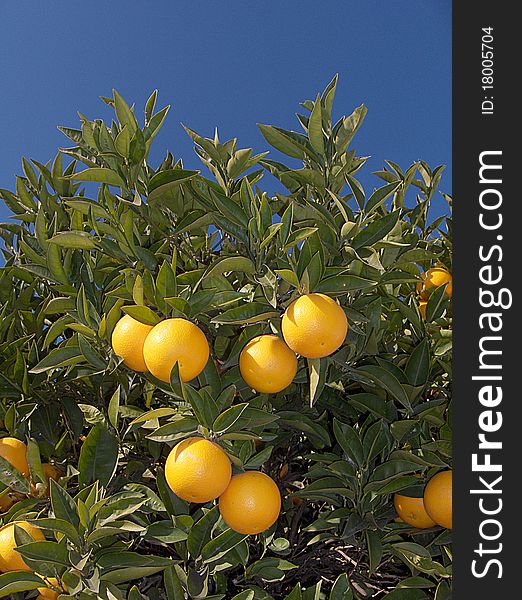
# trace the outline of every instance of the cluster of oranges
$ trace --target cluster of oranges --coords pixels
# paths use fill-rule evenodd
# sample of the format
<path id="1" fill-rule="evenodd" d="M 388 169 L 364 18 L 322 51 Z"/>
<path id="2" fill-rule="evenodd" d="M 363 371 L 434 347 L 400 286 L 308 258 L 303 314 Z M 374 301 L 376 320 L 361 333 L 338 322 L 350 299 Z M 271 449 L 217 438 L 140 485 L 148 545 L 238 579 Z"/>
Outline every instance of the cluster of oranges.
<path id="1" fill-rule="evenodd" d="M 0 438 L 0 456 L 12 465 L 25 477 L 29 478 L 29 466 L 27 460 L 27 447 L 25 443 L 13 437 Z M 0 491 L 0 513 L 7 512 L 16 501 L 18 497 L 10 490 Z M 53 464 L 49 463 L 42 463 L 42 470 L 48 482 L 51 479 L 58 480 L 62 474 L 60 470 Z M 33 491 L 37 496 L 38 492 L 37 486 L 33 485 Z M 44 493 L 48 494 L 48 486 Z"/>
<path id="2" fill-rule="evenodd" d="M 177 496 L 189 502 L 205 503 L 219 498 L 219 509 L 223 519 L 231 529 L 246 535 L 261 533 L 274 524 L 281 510 L 281 496 L 275 481 L 260 471 L 249 471 L 232 476 L 232 465 L 225 451 L 213 441 L 204 438 L 192 437 L 180 442 L 171 451 L 164 466 L 167 483 Z M 348 329 L 347 318 L 342 308 L 329 296 L 317 293 L 301 295 L 288 306 L 281 320 L 282 338 L 272 334 L 258 336 L 249 341 L 242 350 L 239 359 L 240 374 L 249 387 L 260 393 L 278 393 L 290 385 L 298 370 L 298 355 L 307 358 L 324 358 L 336 351 L 344 342 Z M 204 369 L 209 357 L 209 345 L 203 332 L 194 323 L 182 318 L 166 319 L 154 326 L 143 324 L 126 314 L 116 325 L 112 335 L 112 348 L 130 369 L 140 372 L 148 372 L 164 382 L 169 382 L 172 369 L 177 363 L 181 380 L 189 381 L 197 377 Z"/>
<path id="3" fill-rule="evenodd" d="M 452 276 L 444 267 L 434 267 L 421 274 L 421 281 L 418 282 L 416 290 L 419 295 L 419 311 L 424 319 L 426 319 L 426 309 L 428 300 L 432 292 L 437 288 L 443 285 L 447 285 L 445 293 L 448 298 L 452 298 Z"/>
<path id="4" fill-rule="evenodd" d="M 447 470 L 438 473 L 431 478 L 425 488 L 423 497 L 411 497 L 399 494 L 395 494 L 394 499 L 394 504 L 400 519 L 404 522 L 419 529 L 424 529 L 433 527 L 437 525 L 450 529 L 452 528 L 452 470 Z"/>
<path id="5" fill-rule="evenodd" d="M 348 328 L 347 318 L 342 308 L 329 296 L 317 293 L 301 295 L 288 306 L 282 318 L 281 327 L 283 339 L 276 335 L 261 335 L 249 341 L 242 350 L 239 361 L 239 366 L 242 377 L 251 388 L 261 393 L 277 393 L 286 388 L 293 380 L 297 371 L 297 354 L 306 358 L 320 358 L 330 355 L 343 344 Z M 197 377 L 206 366 L 209 356 L 209 346 L 205 335 L 197 325 L 183 318 L 172 318 L 164 320 L 154 326 L 143 324 L 126 314 L 116 325 L 112 335 L 112 346 L 115 353 L 120 356 L 128 367 L 138 372 L 149 372 L 161 381 L 169 382 L 172 369 L 177 363 L 182 381 L 189 381 Z"/>
<path id="6" fill-rule="evenodd" d="M 0 572 L 23 571 L 32 571 L 16 550 L 15 525 L 21 528 L 32 537 L 34 541 L 44 541 L 45 537 L 40 529 L 25 521 L 14 521 L 0 528 Z M 25 443 L 15 438 L 9 437 L 0 438 L 0 456 L 13 466 L 26 477 L 29 477 L 29 466 L 27 460 L 27 447 Z M 66 591 L 66 587 L 62 585 L 54 578 L 42 578 L 42 587 L 38 588 L 39 596 L 37 600 L 47 599 L 54 600 L 62 593 Z M 19 498 L 8 489 L 0 493 L 0 513 L 6 512 Z M 62 473 L 51 463 L 43 463 L 42 467 L 47 480 L 53 479 L 58 480 Z M 36 487 L 32 486 L 36 494 Z"/>
<path id="7" fill-rule="evenodd" d="M 219 498 L 219 510 L 226 524 L 232 529 L 242 534 L 249 535 L 260 533 L 273 525 L 279 516 L 281 505 L 280 492 L 275 482 L 267 475 L 258 471 L 249 471 L 232 476 L 232 465 L 225 451 L 215 442 L 203 438 L 194 437 L 181 441 L 171 451 L 165 464 L 165 476 L 170 488 L 179 497 L 189 502 L 205 503 Z"/>

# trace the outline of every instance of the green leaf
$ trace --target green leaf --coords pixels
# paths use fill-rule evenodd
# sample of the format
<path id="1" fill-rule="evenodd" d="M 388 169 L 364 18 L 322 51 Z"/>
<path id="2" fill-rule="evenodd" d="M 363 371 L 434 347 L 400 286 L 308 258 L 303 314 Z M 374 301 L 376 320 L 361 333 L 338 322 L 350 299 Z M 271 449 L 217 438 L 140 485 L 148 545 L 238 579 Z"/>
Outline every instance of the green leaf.
<path id="1" fill-rule="evenodd" d="M 172 199 L 179 188 L 180 184 L 189 180 L 198 175 L 199 171 L 175 169 L 165 171 L 161 171 L 153 176 L 149 181 L 148 190 L 148 202 L 154 202 L 160 200 L 168 201 Z"/>
<path id="2" fill-rule="evenodd" d="M 425 337 L 419 344 L 412 353 L 409 358 L 405 368 L 405 373 L 411 385 L 416 386 L 425 385 L 428 380 L 430 368 L 430 350 L 428 341 Z"/>
<path id="3" fill-rule="evenodd" d="M 285 596 L 284 600 L 302 600 L 301 584 L 297 583 L 295 587 L 292 590 L 287 596 Z M 335 600 L 341 600 L 341 598 L 335 598 Z M 347 600 L 351 600 L 349 597 L 345 599 Z"/>
<path id="4" fill-rule="evenodd" d="M 167 600 L 185 600 L 185 593 L 181 584 L 181 582 L 176 570 L 175 566 L 165 568 L 164 575 L 164 583 L 165 591 L 167 595 Z"/>
<path id="5" fill-rule="evenodd" d="M 58 233 L 48 240 L 50 244 L 55 244 L 63 248 L 82 249 L 91 250 L 96 248 L 96 242 L 93 237 L 93 236 L 85 232 L 79 231 L 66 231 Z"/>
<path id="6" fill-rule="evenodd" d="M 366 536 L 369 555 L 370 562 L 369 567 L 369 573 L 371 574 L 375 572 L 381 561 L 383 553 L 382 543 L 381 542 L 380 537 L 376 531 L 368 529 L 366 532 Z"/>
<path id="7" fill-rule="evenodd" d="M 204 547 L 210 540 L 212 530 L 216 524 L 220 517 L 219 509 L 218 506 L 214 506 L 211 510 L 207 511 L 191 528 L 188 535 L 187 546 L 189 552 L 193 559 L 199 558 Z"/>
<path id="8" fill-rule="evenodd" d="M 397 223 L 400 215 L 399 211 L 396 211 L 374 221 L 356 235 L 352 241 L 353 248 L 358 249 L 364 247 L 368 247 L 383 239 L 388 233 L 390 233 Z"/>
<path id="9" fill-rule="evenodd" d="M 22 592 L 36 590 L 38 587 L 42 587 L 42 579 L 35 574 L 21 571 L 16 571 L 14 572 L 8 572 L 0 575 L 0 597 L 12 597 L 12 595 Z"/>
<path id="10" fill-rule="evenodd" d="M 389 198 L 402 184 L 401 180 L 397 182 L 393 182 L 375 190 L 368 200 L 365 209 L 366 214 L 368 215 L 376 211 L 385 201 L 388 197 Z"/>
<path id="11" fill-rule="evenodd" d="M 28 479 L 9 462 L 0 455 L 0 481 L 5 487 L 10 488 L 14 491 L 24 494 L 29 494 L 31 491 L 31 487 Z"/>
<path id="12" fill-rule="evenodd" d="M 17 547 L 17 551 L 27 560 L 28 559 L 32 561 L 41 561 L 47 563 L 45 565 L 70 566 L 68 549 L 64 544 L 45 540 L 47 541 L 38 541 L 25 544 Z"/>
<path id="13" fill-rule="evenodd" d="M 118 457 L 119 445 L 117 440 L 114 435 L 109 432 L 107 428 L 102 425 L 95 425 L 88 435 L 81 448 L 78 465 L 80 486 L 84 487 L 95 481 L 99 481 L 100 485 L 106 487 L 115 473 L 118 462 Z"/>
<path id="14" fill-rule="evenodd" d="M 429 597 L 421 590 L 417 589 L 409 589 L 397 588 L 385 596 L 384 595 L 384 600 L 425 600 Z"/>
<path id="15" fill-rule="evenodd" d="M 342 573 L 342 574 L 338 576 L 333 585 L 329 598 L 329 600 L 352 600 L 353 596 L 350 586 L 348 576 L 346 573 Z"/>
<path id="16" fill-rule="evenodd" d="M 385 389 L 406 408 L 411 408 L 409 399 L 406 392 L 396 377 L 389 371 L 380 366 L 372 365 L 357 368 L 358 373 L 369 378 L 372 381 L 379 387 L 381 387 Z"/>
<path id="17" fill-rule="evenodd" d="M 439 318 L 443 315 L 445 309 L 448 302 L 445 292 L 446 290 L 446 285 L 444 285 L 439 287 L 431 293 L 426 306 L 426 321 L 431 322 Z"/>
<path id="18" fill-rule="evenodd" d="M 112 396 L 108 406 L 108 415 L 109 421 L 116 430 L 118 428 L 119 410 L 121 398 L 121 393 L 122 387 L 120 384 Z"/>
<path id="19" fill-rule="evenodd" d="M 333 425 L 333 429 L 336 440 L 344 451 L 356 465 L 361 466 L 364 464 L 364 453 L 362 444 L 355 430 L 350 426 L 341 422 L 334 418 Z"/>
<path id="20" fill-rule="evenodd" d="M 61 533 L 67 537 L 71 542 L 77 546 L 81 546 L 82 542 L 82 539 L 75 527 L 71 522 L 62 519 L 52 518 L 41 518 L 27 521 L 36 527 L 56 533 Z"/>
<path id="21" fill-rule="evenodd" d="M 256 322 L 268 320 L 268 319 L 278 317 L 279 313 L 273 310 L 273 308 L 269 305 L 262 304 L 258 302 L 252 302 L 235 308 L 230 309 L 217 316 L 212 319 L 212 323 L 225 324 L 235 324 L 235 325 L 256 323 Z"/>
<path id="22" fill-rule="evenodd" d="M 26 454 L 31 476 L 33 482 L 39 482 L 47 485 L 47 480 L 43 471 L 42 466 L 40 452 L 39 447 L 37 443 L 33 438 L 29 438 L 27 442 L 27 450 Z"/>
<path id="23" fill-rule="evenodd" d="M 80 523 L 77 506 L 72 498 L 65 489 L 64 489 L 55 481 L 51 478 L 50 483 L 50 491 L 51 505 L 54 515 L 57 519 L 69 522 L 76 528 L 78 528 Z"/>
<path id="24" fill-rule="evenodd" d="M 324 142 L 322 128 L 322 111 L 320 95 L 318 93 L 308 124 L 308 136 L 311 144 L 315 151 L 322 155 L 324 154 Z"/>
<path id="25" fill-rule="evenodd" d="M 217 560 L 227 552 L 235 547 L 248 537 L 248 536 L 235 532 L 231 529 L 228 529 L 220 534 L 204 546 L 201 552 L 201 557 L 204 562 L 211 562 Z"/>
<path id="26" fill-rule="evenodd" d="M 255 266 L 250 259 L 240 256 L 230 256 L 221 258 L 211 264 L 202 276 L 202 280 L 220 275 L 227 272 L 238 272 L 253 273 L 255 270 Z"/>
<path id="27" fill-rule="evenodd" d="M 115 140 L 115 145 L 118 152 L 122 157 L 128 158 L 129 154 L 130 146 L 130 141 L 131 137 L 129 133 L 129 128 L 125 125 L 118 134 Z"/>
<path id="28" fill-rule="evenodd" d="M 255 594 L 254 590 L 244 590 L 238 594 L 233 597 L 232 600 L 254 600 L 255 596 Z"/>
<path id="29" fill-rule="evenodd" d="M 329 277 L 324 279 L 319 282 L 315 289 L 316 292 L 324 293 L 330 295 L 340 295 L 354 291 L 371 288 L 376 286 L 377 282 L 355 275 L 337 275 L 339 276 Z"/>
<path id="30" fill-rule="evenodd" d="M 303 148 L 288 136 L 284 130 L 268 125 L 258 124 L 259 129 L 269 144 L 281 152 L 292 157 L 302 159 L 305 154 Z"/>
<path id="31" fill-rule="evenodd" d="M 123 311 L 134 319 L 142 323 L 149 325 L 155 325 L 161 321 L 161 318 L 152 310 L 148 306 L 134 305 L 129 305 L 120 307 Z"/>
<path id="32" fill-rule="evenodd" d="M 101 167 L 91 167 L 69 176 L 70 180 L 77 181 L 103 183 L 114 186 L 123 187 L 125 184 L 122 178 L 114 171 L 110 169 Z"/>
<path id="33" fill-rule="evenodd" d="M 315 402 L 319 397 L 324 387 L 326 374 L 326 362 L 323 360 L 315 358 L 317 359 L 307 359 L 310 387 L 310 406 L 313 406 Z"/>
<path id="34" fill-rule="evenodd" d="M 214 422 L 212 428 L 216 434 L 222 434 L 231 429 L 237 422 L 248 406 L 248 403 L 243 403 L 230 407 L 219 415 Z"/>
<path id="35" fill-rule="evenodd" d="M 350 116 L 343 118 L 341 127 L 339 129 L 336 136 L 335 141 L 337 152 L 340 154 L 346 151 L 347 148 L 363 121 L 367 113 L 367 109 L 363 104 L 360 107 L 356 108 Z"/>
<path id="36" fill-rule="evenodd" d="M 365 193 L 363 188 L 359 181 L 358 181 L 353 177 L 349 175 L 346 175 L 346 180 L 356 200 L 358 205 L 361 210 L 364 206 L 365 202 Z"/>
<path id="37" fill-rule="evenodd" d="M 208 397 L 201 391 L 194 388 L 188 384 L 182 384 L 182 390 L 183 396 L 187 402 L 191 405 L 195 416 L 201 425 L 210 429 L 211 429 L 218 412 L 217 406 L 214 400 Z"/>
<path id="38" fill-rule="evenodd" d="M 129 107 L 125 101 L 116 90 L 113 90 L 114 103 L 115 111 L 121 126 L 123 127 L 126 126 L 129 131 L 131 136 L 134 135 L 137 128 L 137 122 L 135 117 L 132 111 Z"/>

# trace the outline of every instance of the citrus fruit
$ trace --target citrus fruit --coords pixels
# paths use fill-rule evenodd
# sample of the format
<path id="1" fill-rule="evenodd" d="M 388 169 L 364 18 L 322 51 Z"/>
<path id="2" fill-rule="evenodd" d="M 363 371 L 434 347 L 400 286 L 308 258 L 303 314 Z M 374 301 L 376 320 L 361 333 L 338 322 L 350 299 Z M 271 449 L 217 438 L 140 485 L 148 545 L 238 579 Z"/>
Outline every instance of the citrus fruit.
<path id="1" fill-rule="evenodd" d="M 165 319 L 155 326 L 146 338 L 143 350 L 145 361 L 149 371 L 156 377 L 165 382 L 169 382 L 172 368 L 178 362 L 180 375 L 182 381 L 187 382 L 198 376 L 206 366 L 209 356 L 209 346 L 204 334 L 198 326 L 188 320 L 180 318 Z"/>
<path id="2" fill-rule="evenodd" d="M 165 475 L 169 486 L 177 496 L 189 502 L 204 503 L 215 499 L 223 493 L 230 482 L 232 471 L 230 459 L 222 448 L 213 442 L 203 438 L 193 437 L 182 441 L 173 448 L 167 458 L 165 469 Z"/>
<path id="3" fill-rule="evenodd" d="M 417 292 L 420 293 L 422 300 L 426 300 L 434 289 L 443 285 L 447 284 L 446 291 L 446 296 L 451 299 L 452 295 L 452 275 L 445 269 L 441 267 L 434 267 L 421 274 L 421 280 L 417 285 Z"/>
<path id="4" fill-rule="evenodd" d="M 286 490 L 288 492 L 288 496 L 287 497 L 291 500 L 294 507 L 298 508 L 303 502 L 302 498 L 294 494 L 291 488 L 287 487 Z"/>
<path id="5" fill-rule="evenodd" d="M 51 463 L 42 463 L 42 469 L 47 480 L 50 481 L 50 479 L 57 481 L 63 476 L 63 472 L 55 465 Z"/>
<path id="6" fill-rule="evenodd" d="M 66 586 L 62 584 L 60 584 L 56 578 L 43 578 L 47 586 L 48 587 L 43 587 L 37 588 L 41 598 L 48 600 L 56 600 L 60 594 L 67 591 Z"/>
<path id="7" fill-rule="evenodd" d="M 432 527 L 436 525 L 425 510 L 423 498 L 418 498 L 406 496 L 399 494 L 395 494 L 394 499 L 394 505 L 400 519 L 404 522 L 419 529 L 423 529 Z"/>
<path id="8" fill-rule="evenodd" d="M 286 310 L 282 319 L 282 331 L 285 342 L 294 352 L 304 357 L 311 358 L 325 357 L 336 351 L 343 343 L 347 333 L 348 325 L 346 316 L 342 308 L 331 298 L 323 294 L 312 293 L 298 297 Z"/>
<path id="9" fill-rule="evenodd" d="M 44 474 L 47 481 L 47 485 L 45 489 L 45 495 L 49 497 L 50 487 L 50 480 L 58 481 L 63 475 L 62 471 L 52 463 L 42 463 L 42 469 Z M 33 483 L 33 492 L 37 494 L 37 488 Z M 43 483 L 41 488 L 39 488 L 43 490 Z"/>
<path id="10" fill-rule="evenodd" d="M 9 437 L 0 438 L 0 457 L 2 457 L 24 475 L 27 477 L 29 474 L 29 468 L 26 455 L 27 447 L 25 443 L 15 438 Z"/>
<path id="11" fill-rule="evenodd" d="M 24 521 L 9 523 L 0 528 L 0 571 L 8 572 L 11 571 L 32 571 L 24 561 L 21 555 L 16 551 L 15 530 L 15 525 L 19 526 L 25 531 L 36 541 L 43 541 L 45 538 L 41 530 Z"/>
<path id="12" fill-rule="evenodd" d="M 432 477 L 426 486 L 424 493 L 424 506 L 429 516 L 438 524 L 449 529 L 452 529 L 452 470 L 446 470 L 438 473 Z"/>
<path id="13" fill-rule="evenodd" d="M 221 515 L 228 526 L 237 532 L 247 535 L 252 535 L 264 531 L 273 525 L 277 519 L 281 508 L 281 497 L 278 487 L 270 477 L 263 473 L 256 471 L 249 471 L 232 477 L 229 485 L 219 499 L 219 508 Z"/>
<path id="14" fill-rule="evenodd" d="M 15 501 L 9 493 L 9 489 L 1 491 L 0 494 L 0 514 L 6 512 L 12 507 L 15 502 Z"/>
<path id="15" fill-rule="evenodd" d="M 240 373 L 247 384 L 256 391 L 262 393 L 277 393 L 288 387 L 293 380 L 297 371 L 297 358 L 295 354 L 282 339 L 275 335 L 261 335 L 250 340 L 245 346 L 240 354 L 239 363 Z"/>
<path id="16" fill-rule="evenodd" d="M 125 365 L 131 369 L 138 372 L 147 372 L 147 366 L 144 359 L 143 352 L 144 343 L 147 336 L 153 328 L 153 326 L 141 323 L 133 318 L 129 315 L 126 315 L 119 320 L 114 329 L 112 335 L 112 347 L 115 353 L 123 359 Z"/>

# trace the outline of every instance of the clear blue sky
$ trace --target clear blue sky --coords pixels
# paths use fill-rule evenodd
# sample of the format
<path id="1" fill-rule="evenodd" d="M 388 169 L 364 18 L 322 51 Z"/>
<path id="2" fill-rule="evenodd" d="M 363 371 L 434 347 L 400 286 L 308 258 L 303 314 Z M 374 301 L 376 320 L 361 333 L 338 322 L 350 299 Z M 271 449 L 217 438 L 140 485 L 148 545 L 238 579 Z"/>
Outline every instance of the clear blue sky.
<path id="1" fill-rule="evenodd" d="M 341 76 L 334 108 L 336 115 L 347 114 L 364 101 L 370 111 L 353 144 L 359 154 L 373 156 L 361 178 L 367 189 L 380 184 L 371 174 L 388 158 L 405 167 L 420 157 L 431 165 L 448 164 L 441 188 L 451 191 L 451 0 L 352 0 L 256 2 L 241 0 L 80 1 L 3 0 L 0 4 L 1 41 L 0 66 L 0 187 L 12 189 L 22 155 L 46 162 L 60 146 L 70 145 L 55 127 L 59 125 L 78 126 L 77 110 L 90 118 L 110 116 L 98 96 L 109 95 L 114 87 L 141 112 L 148 94 L 157 87 L 160 105 L 172 104 L 171 112 L 150 158 L 155 164 L 168 148 L 189 167 L 200 165 L 180 121 L 208 137 L 218 125 L 221 138 L 238 137 L 240 145 L 264 152 L 267 145 L 255 124 L 259 122 L 300 130 L 295 115 L 300 101 L 314 97 L 337 71 Z M 1 205 L 0 216 L 5 219 L 7 212 Z"/>

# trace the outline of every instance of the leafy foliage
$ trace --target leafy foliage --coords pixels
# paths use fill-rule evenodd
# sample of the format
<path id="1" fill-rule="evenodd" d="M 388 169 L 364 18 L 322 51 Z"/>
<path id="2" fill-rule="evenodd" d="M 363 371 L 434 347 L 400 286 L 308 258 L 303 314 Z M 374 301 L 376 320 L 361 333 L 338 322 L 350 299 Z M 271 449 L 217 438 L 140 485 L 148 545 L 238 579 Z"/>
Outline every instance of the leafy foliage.
<path id="1" fill-rule="evenodd" d="M 451 465 L 451 306 L 441 287 L 428 300 L 425 321 L 419 312 L 416 286 L 421 272 L 438 263 L 451 270 L 451 219 L 443 217 L 431 222 L 428 214 L 444 169 L 418 161 L 405 170 L 390 161 L 377 173 L 382 185 L 367 195 L 356 176 L 366 161 L 350 145 L 366 114 L 364 105 L 334 123 L 331 111 L 337 82 L 335 77 L 320 96 L 302 103 L 301 133 L 260 124 L 264 139 L 291 165 L 237 146 L 237 140 L 220 141 L 186 129 L 209 176 L 187 168 L 169 152 L 156 169 L 147 162 L 150 147 L 169 109 L 156 111 L 156 91 L 147 102 L 143 127 L 119 93 L 103 100 L 116 112 L 111 124 L 81 116 L 81 128 L 60 128 L 73 143 L 46 165 L 24 159 L 15 191 L 0 190 L 14 218 L 0 227 L 5 264 L 0 273 L 0 418 L 7 433 L 34 443 L 29 457 L 36 489 L 8 463 L 0 465 L 0 487 L 10 487 L 19 500 L 2 517 L 4 523 L 25 519 L 45 529 L 47 541 L 22 543 L 20 551 L 33 571 L 65 582 L 70 598 L 254 599 L 449 598 L 451 570 L 450 532 L 437 528 L 421 531 L 396 521 L 391 495 L 401 489 L 417 495 L 433 472 Z M 279 521 L 266 533 L 248 538 L 227 529 L 214 505 L 189 505 L 170 492 L 161 467 L 171 445 L 197 432 L 220 442 L 238 470 L 262 468 L 278 482 L 285 502 Z M 241 380 L 237 358 L 246 341 L 262 333 L 280 333 L 280 315 L 297 294 L 318 291 L 339 299 L 351 325 L 345 345 L 329 358 L 301 360 L 293 385 L 277 395 L 256 394 Z M 198 380 L 183 384 L 174 368 L 170 385 L 127 369 L 111 349 L 111 332 L 124 313 L 150 325 L 165 317 L 180 316 L 196 321 L 210 342 L 212 358 Z M 38 586 L 33 573 L 0 574 L 0 595 L 22 598 Z M 46 494 L 41 462 L 54 461 L 64 471 Z M 271 196 L 258 187 L 263 176 L 277 178 L 287 191 Z"/>

